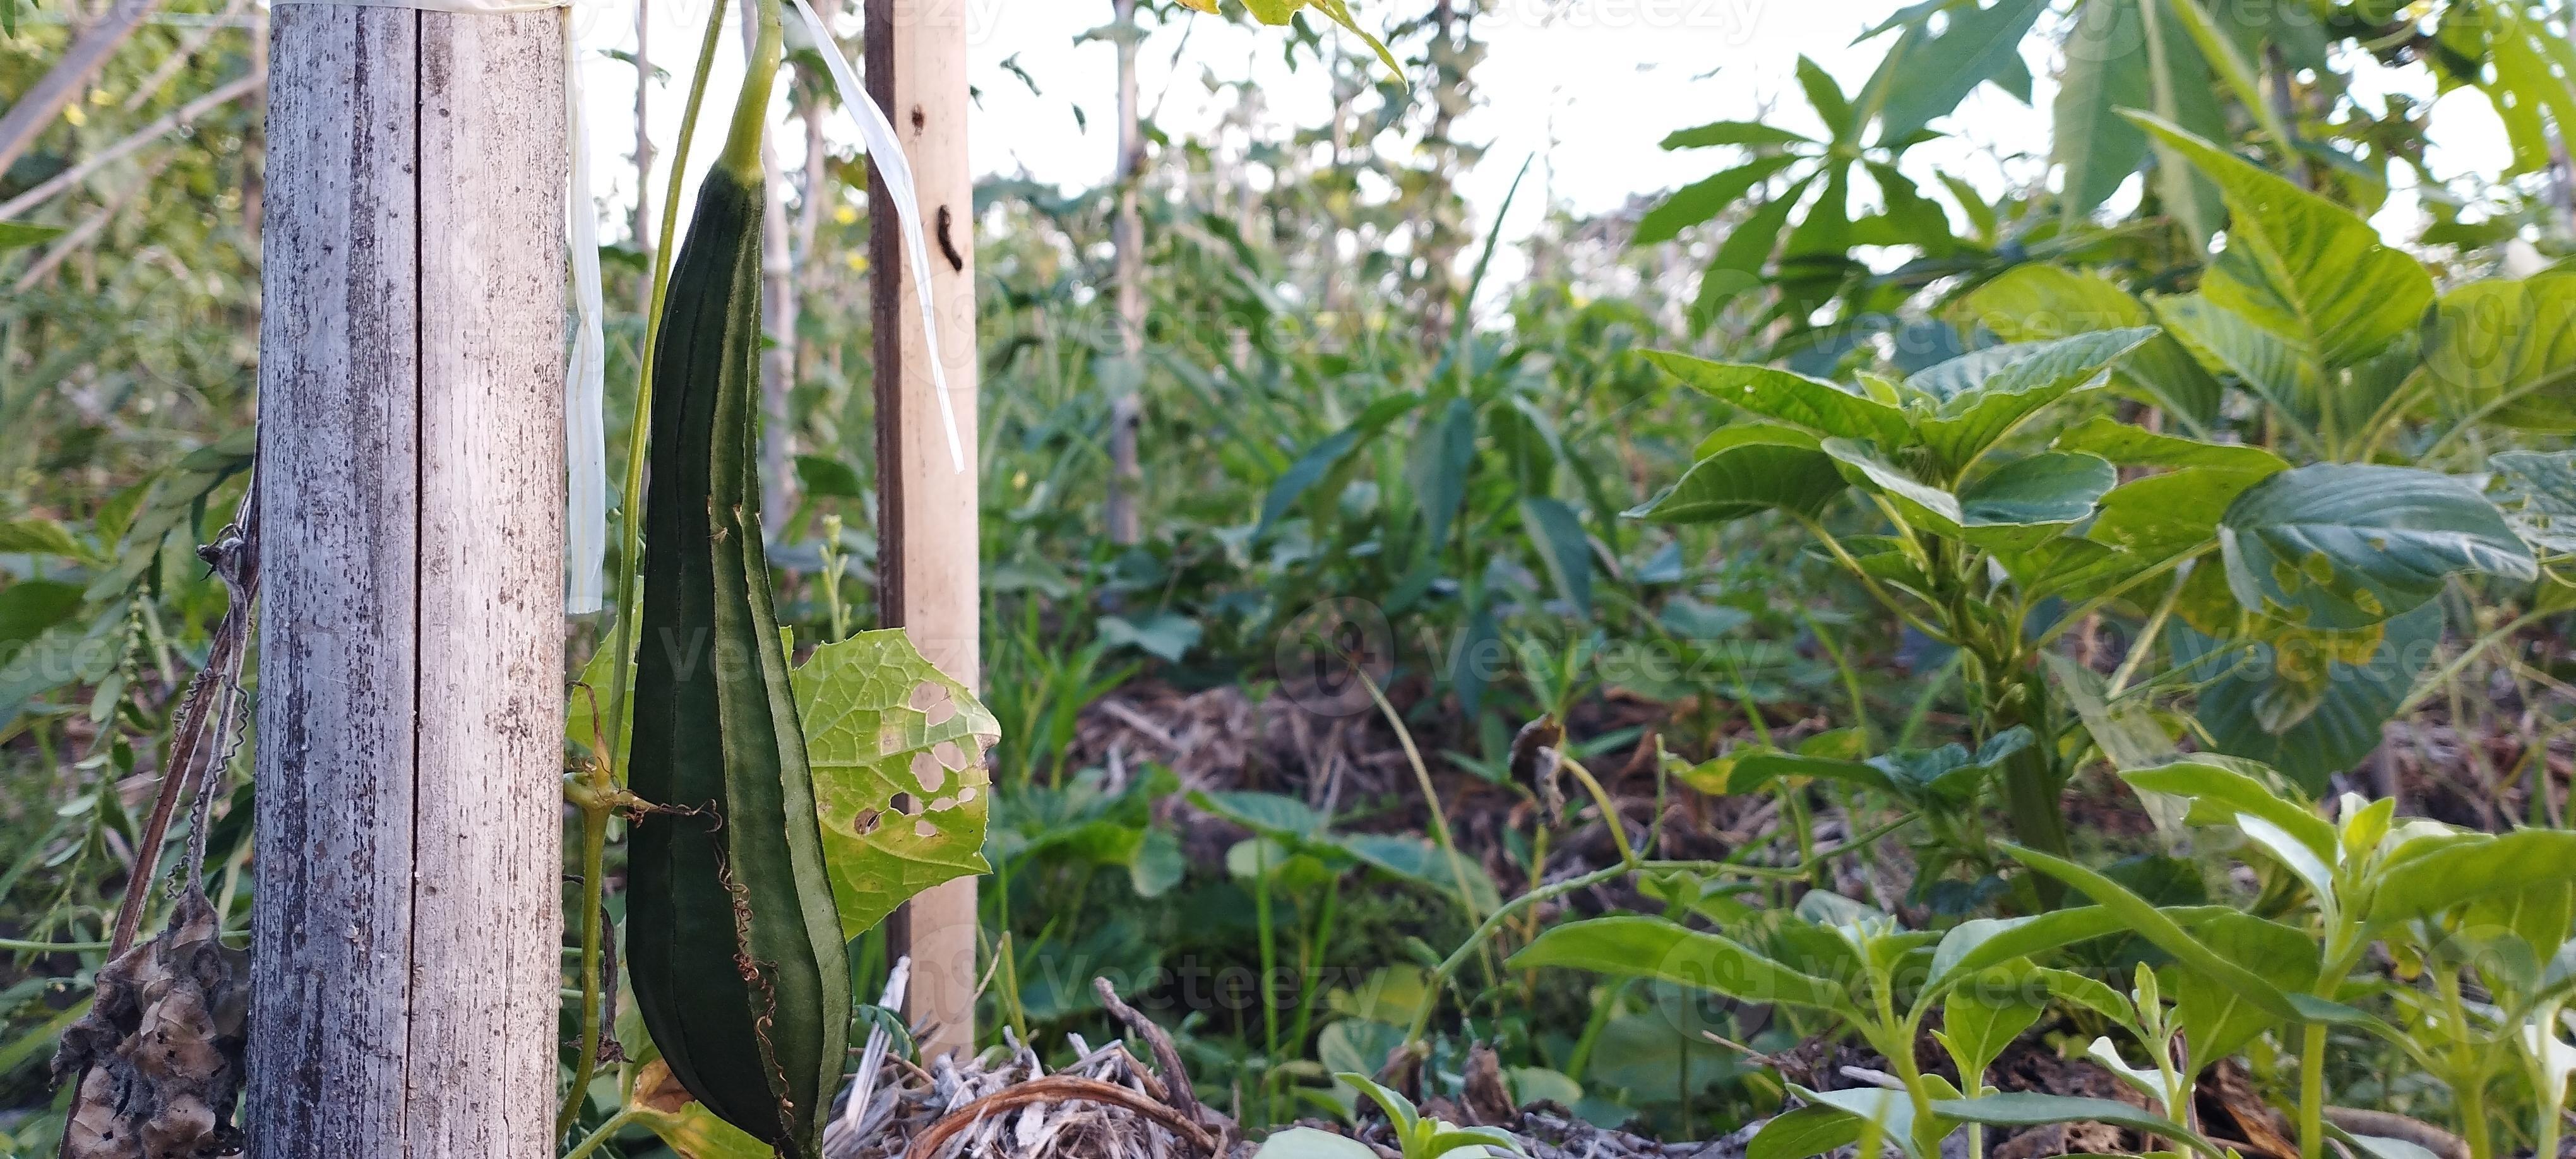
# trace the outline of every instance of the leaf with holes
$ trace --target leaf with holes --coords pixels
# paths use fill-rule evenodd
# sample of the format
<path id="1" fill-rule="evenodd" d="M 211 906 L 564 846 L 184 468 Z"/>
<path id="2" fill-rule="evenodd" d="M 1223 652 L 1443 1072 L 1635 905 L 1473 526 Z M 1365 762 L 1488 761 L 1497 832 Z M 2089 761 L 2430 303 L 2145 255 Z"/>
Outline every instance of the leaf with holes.
<path id="1" fill-rule="evenodd" d="M 923 889 L 988 870 L 981 853 L 990 801 L 985 751 L 999 738 L 999 724 L 966 687 L 942 673 L 918 652 L 906 631 L 883 629 L 822 646 L 790 677 L 807 741 L 830 881 L 845 933 L 855 939 Z"/>

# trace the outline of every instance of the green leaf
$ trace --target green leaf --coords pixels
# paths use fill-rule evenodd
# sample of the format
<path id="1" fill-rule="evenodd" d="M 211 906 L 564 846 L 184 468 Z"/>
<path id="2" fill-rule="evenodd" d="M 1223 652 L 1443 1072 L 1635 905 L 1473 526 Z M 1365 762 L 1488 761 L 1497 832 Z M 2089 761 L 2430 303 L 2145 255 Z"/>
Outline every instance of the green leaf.
<path id="1" fill-rule="evenodd" d="M 2576 275 L 2548 274 L 2525 280 L 2490 280 L 2473 283 L 2442 296 L 2429 329 L 2422 367 L 2440 392 L 2444 404 L 2455 414 L 2483 413 L 2492 421 L 2529 430 L 2560 432 L 2576 430 Z"/>
<path id="2" fill-rule="evenodd" d="M 89 560 L 91 556 L 59 522 L 42 518 L 29 518 L 23 520 L 0 522 L 0 553 L 48 554 L 75 560 Z"/>
<path id="3" fill-rule="evenodd" d="M 1254 1153 L 1254 1159 L 1376 1159 L 1376 1152 L 1362 1142 L 1319 1129 L 1306 1127 L 1291 1127 L 1271 1134 Z"/>
<path id="4" fill-rule="evenodd" d="M 1948 115 L 1978 85 L 2022 67 L 2019 46 L 2047 5 L 2041 0 L 1997 0 L 1982 7 L 1967 3 L 1947 10 L 1947 22 L 1938 34 L 1921 37 L 1911 31 L 1883 67 L 1897 69 L 1880 112 L 1879 141 L 1884 144 L 1906 138 L 1938 118 Z"/>
<path id="5" fill-rule="evenodd" d="M 1802 54 L 1795 65 L 1796 77 L 1809 103 L 1831 132 L 1835 141 L 1856 140 L 1858 127 L 1850 102 L 1830 75 L 1820 66 Z"/>
<path id="6" fill-rule="evenodd" d="M 2108 985 L 2092 977 L 2066 970 L 2042 968 L 2034 972 L 2054 997 L 2100 1014 L 2118 1026 L 2133 1027 L 2137 1013 L 2131 1001 Z"/>
<path id="7" fill-rule="evenodd" d="M 1981 325 L 2007 343 L 2026 343 L 2086 333 L 2153 325 L 2156 320 L 2148 307 L 2108 280 L 2050 265 L 2028 264 L 2014 267 L 1963 297 L 1951 312 L 1955 318 Z M 2159 335 L 2114 363 L 2115 383 L 2125 391 L 2205 426 L 2216 418 L 2222 388 L 2170 335 Z"/>
<path id="8" fill-rule="evenodd" d="M 2376 648 L 2359 657 L 2335 641 L 2346 635 L 2286 629 L 2265 633 L 2240 652 L 2183 621 L 2169 625 L 2168 636 L 2177 668 L 2207 682 L 2198 696 L 2196 719 L 2217 751 L 2269 765 L 2310 793 L 2325 794 L 2332 776 L 2353 769 L 2382 743 L 2382 728 L 2436 659 L 2445 619 L 2439 600 L 2388 621 L 2380 630 Z M 2283 706 L 2299 697 L 2296 716 L 2283 728 L 2273 724 L 2290 716 Z"/>
<path id="9" fill-rule="evenodd" d="M 1973 1099 L 1935 1101 L 1934 1111 L 1947 1118 L 1990 1126 L 2023 1127 L 2090 1121 L 2123 1127 L 2146 1134 L 2177 1139 L 2216 1159 L 2226 1159 L 2226 1153 L 2204 1138 L 2147 1111 L 2116 1100 L 2034 1093 L 2007 1093 Z"/>
<path id="10" fill-rule="evenodd" d="M 805 732 L 832 889 L 844 932 L 852 939 L 874 927 L 903 902 L 934 885 L 989 871 L 982 854 L 991 792 L 985 752 L 999 738 L 999 724 L 967 687 L 945 675 L 919 653 L 906 631 L 894 629 L 859 633 L 844 641 L 819 646 L 790 679 Z"/>
<path id="11" fill-rule="evenodd" d="M 1670 524 L 1725 523 L 1776 508 L 1812 518 L 1848 488 L 1832 458 L 1819 450 L 1814 435 L 1764 424 L 1743 424 L 1722 429 L 1721 434 L 1732 436 L 1727 445 L 1697 461 L 1674 486 L 1625 515 Z"/>
<path id="12" fill-rule="evenodd" d="M 2056 450 L 2092 453 L 2120 466 L 2179 468 L 2199 467 L 2249 474 L 2258 478 L 2289 469 L 2289 463 L 2273 452 L 2258 446 L 2206 442 L 2157 432 L 2105 415 L 2099 415 L 2059 435 L 2051 445 Z"/>
<path id="13" fill-rule="evenodd" d="M 1266 498 L 1255 538 L 1266 533 L 1280 520 L 1318 483 L 1365 439 L 1380 433 L 1391 422 L 1421 404 L 1421 395 L 1397 395 L 1377 400 L 1349 425 L 1314 444 L 1274 482 Z"/>
<path id="14" fill-rule="evenodd" d="M 2078 864 L 2008 843 L 1998 843 L 2008 855 L 2076 889 L 2123 918 L 2131 930 L 2190 969 L 2198 971 L 2267 1012 L 2285 1020 L 2299 1017 L 2299 1008 L 2273 984 L 2218 955 L 2182 929 L 2172 918 L 2109 878 Z"/>
<path id="15" fill-rule="evenodd" d="M 1763 746 L 1747 746 L 1735 750 L 1701 767 L 1708 772 L 1702 779 L 1724 794 L 1749 794 L 1782 777 L 1810 777 L 1836 781 L 1897 796 L 1900 791 L 1885 770 L 1871 763 L 1810 754 L 1790 753 Z"/>
<path id="16" fill-rule="evenodd" d="M 33 579 L 18 581 L 0 589 L 0 658 L 6 658 L 20 645 L 36 639 L 47 630 L 70 619 L 84 604 L 83 587 L 73 584 Z"/>
<path id="17" fill-rule="evenodd" d="M 2332 629 L 2364 628 L 2419 607 L 2439 593 L 2449 575 L 2471 572 L 2525 583 L 2537 578 L 2537 561 L 2490 501 L 2459 479 L 2418 469 L 2322 463 L 2271 476 L 2236 498 L 2218 529 L 2230 587 L 2241 606 L 2305 626 Z"/>
<path id="18" fill-rule="evenodd" d="M 1705 330 L 1733 299 L 1760 286 L 1792 212 L 1815 178 L 1811 172 L 1750 213 L 1719 245 L 1702 277 L 1690 314 L 1695 330 Z"/>
<path id="19" fill-rule="evenodd" d="M 2547 453 L 2516 451 L 2497 454 L 2490 459 L 2501 508 L 2508 522 L 2536 552 L 2556 558 L 2576 553 L 2576 450 Z"/>
<path id="20" fill-rule="evenodd" d="M 2415 259 L 2382 243 L 2376 230 L 2352 212 L 2223 151 L 2206 140 L 2149 114 L 2131 113 L 2130 117 L 2188 160 L 2218 186 L 2230 212 L 2228 254 L 2244 261 L 2216 263 L 2205 277 L 2203 292 L 2211 301 L 2291 341 L 2323 365 L 2337 367 L 2356 365 L 2417 326 L 2433 297 L 2432 279 Z"/>
<path id="21" fill-rule="evenodd" d="M 1649 351 L 1646 359 L 1687 385 L 1733 407 L 1824 436 L 1873 440 L 1890 446 L 1902 442 L 1908 433 L 1908 421 L 1902 409 L 1819 379 L 1763 366 L 1712 362 L 1676 353 Z"/>
<path id="22" fill-rule="evenodd" d="M 855 499 L 864 498 L 867 493 L 865 485 L 853 468 L 836 458 L 817 455 L 801 455 L 796 457 L 794 467 L 802 490 L 809 496 Z"/>
<path id="23" fill-rule="evenodd" d="M 2455 843 L 2420 856 L 2401 859 L 2387 868 L 2377 882 L 2365 915 L 2370 925 L 2383 926 L 2435 915 L 2486 897 L 2549 883 L 2576 880 L 2576 830 L 2523 830 L 2493 838 Z"/>
<path id="24" fill-rule="evenodd" d="M 2317 983 L 2320 952 L 2315 942 L 2302 931 L 2223 907 L 2205 912 L 2190 923 L 2190 933 L 2216 956 L 2258 978 L 2282 994 L 2303 994 Z M 2288 1021 L 2235 988 L 2201 971 L 2187 969 L 2176 972 L 2165 985 L 2175 1003 L 2175 1014 L 2195 1059 L 2205 1065 L 2233 1054 L 2255 1035 Z"/>
<path id="25" fill-rule="evenodd" d="M 1867 764 L 1884 772 L 1897 795 L 1912 803 L 1958 807 L 1973 799 L 1977 786 L 2009 758 L 2027 748 L 2035 741 L 2029 728 L 2017 726 L 1988 739 L 1973 755 L 1956 742 L 1933 749 L 1898 749 L 1871 759 Z"/>
<path id="26" fill-rule="evenodd" d="M 2247 769 L 2220 758 L 2190 757 L 2154 767 L 2122 771 L 2121 778 L 2142 793 L 2152 792 L 2185 799 L 2191 803 L 2188 821 L 2205 826 L 2233 826 L 2244 813 L 2262 818 L 2294 837 L 2312 856 L 2330 865 L 2338 858 L 2336 830 L 2304 803 L 2281 795 Z"/>
<path id="27" fill-rule="evenodd" d="M 1943 1006 L 1942 1042 L 1957 1056 L 1964 1084 L 1981 1085 L 1984 1072 L 2007 1047 L 2038 1020 L 2043 1011 L 2042 1005 L 2025 1000 L 2033 976 L 2026 962 L 2018 970 L 2008 965 L 1983 971 L 1951 992 Z"/>
<path id="28" fill-rule="evenodd" d="M 1296 842 L 1313 841 L 1325 837 L 1326 819 L 1301 800 L 1280 794 L 1251 791 L 1215 791 L 1193 790 L 1187 798 L 1197 808 L 1261 834 Z"/>
<path id="29" fill-rule="evenodd" d="M 1449 894 L 1465 893 L 1478 913 L 1491 913 L 1501 905 L 1497 886 L 1478 863 L 1462 854 L 1454 858 L 1429 839 L 1405 835 L 1379 834 L 1356 834 L 1339 837 L 1334 843 L 1357 859 L 1395 876 Z"/>
<path id="30" fill-rule="evenodd" d="M 2099 905 L 2064 909 L 2027 917 L 1968 920 L 1945 934 L 1935 951 L 1926 986 L 1934 989 L 1956 978 L 2024 958 L 2034 958 L 2069 945 L 2124 931 L 2128 926 L 2116 913 Z"/>
<path id="31" fill-rule="evenodd" d="M 1640 218 L 1630 242 L 1631 246 L 1646 246 L 1670 240 L 1685 229 L 1708 221 L 1744 197 L 1752 188 L 1800 159 L 1790 154 L 1759 158 L 1680 189 Z"/>
<path id="32" fill-rule="evenodd" d="M 2156 335 L 2152 328 L 2124 328 L 2038 342 L 2005 345 L 1974 352 L 1910 376 L 1904 385 L 1935 399 L 1938 410 L 1918 423 L 1922 442 L 1954 472 L 1961 472 L 2041 410 L 2072 393 L 2107 383 L 2106 368 Z"/>
<path id="33" fill-rule="evenodd" d="M 770 1146 L 720 1118 L 704 1104 L 696 1101 L 672 1078 L 667 1064 L 658 1058 L 645 1063 L 627 1111 L 632 1119 L 648 1129 L 682 1159 L 773 1159 L 777 1152 Z"/>
<path id="34" fill-rule="evenodd" d="M 1579 517 L 1564 501 L 1545 497 L 1528 497 L 1520 501 L 1520 518 L 1559 596 L 1587 618 L 1592 614 L 1593 549 Z"/>
<path id="35" fill-rule="evenodd" d="M 1718 121 L 1668 134 L 1659 145 L 1663 150 L 1674 150 L 1720 146 L 1779 146 L 1817 143 L 1802 135 L 1762 123 L 1739 121 Z"/>
<path id="36" fill-rule="evenodd" d="M 30 247 L 48 242 L 66 232 L 61 228 L 4 221 L 0 221 L 0 254 L 15 249 Z M 0 8 L 14 8 L 13 0 L 0 0 Z M 14 35 L 14 28 L 4 30 Z"/>
<path id="37" fill-rule="evenodd" d="M 2044 452 L 2010 462 L 1973 482 L 1958 495 L 1962 527 L 1970 541 L 2005 550 L 2030 547 L 2091 516 L 2102 498 L 2118 483 L 2118 472 L 2108 461 L 2088 453 Z"/>
<path id="38" fill-rule="evenodd" d="M 2324 369 L 2312 354 L 2296 344 L 2198 293 L 2159 298 L 2153 305 L 2158 318 L 2172 336 L 2210 373 L 2232 375 L 2263 400 L 2295 415 L 2313 416 L 2324 387 Z"/>
<path id="39" fill-rule="evenodd" d="M 2118 109 L 2153 107 L 2153 98 L 2139 0 L 2092 0 L 2075 9 L 2076 18 L 2064 41 L 2065 62 L 2052 112 L 2054 160 L 2064 168 L 2061 212 L 2070 228 L 2107 200 L 2146 159 L 2145 133 L 2116 114 Z"/>
<path id="40" fill-rule="evenodd" d="M 1768 1121 L 1747 1145 L 1746 1159 L 1807 1159 L 1857 1143 L 1862 1131 L 1860 1119 L 1838 1108 L 1822 1105 L 1808 1105 L 1785 1111 Z"/>
<path id="41" fill-rule="evenodd" d="M 1915 1107 L 1907 1093 L 1875 1087 L 1865 1087 L 1826 1091 L 1818 1091 L 1790 1083 L 1790 1090 L 1812 1106 L 1830 1108 L 1854 1122 L 1854 1139 L 1859 1137 L 1862 1122 L 1876 1122 L 1882 1127 L 1886 1141 L 1897 1145 L 1909 1159 L 1934 1159 L 1919 1142 Z M 1925 1076 L 1928 1081 L 1940 1081 L 1938 1076 Z M 1938 1123 L 1928 1129 L 1939 1130 Z"/>
<path id="42" fill-rule="evenodd" d="M 1427 420 L 1408 457 L 1405 474 L 1426 522 L 1426 541 L 1435 553 L 1447 544 L 1450 529 L 1464 502 L 1466 487 L 1475 459 L 1475 408 L 1467 399 L 1451 399 L 1435 416 Z"/>
<path id="43" fill-rule="evenodd" d="M 1712 991 L 1746 1002 L 1779 1003 L 1845 1014 L 1853 1012 L 1844 986 L 1799 972 L 1721 935 L 1698 932 L 1658 918 L 1621 916 L 1578 921 L 1554 926 L 1508 960 L 1507 967 L 1516 970 L 1555 966 L 1621 977 L 1649 978 Z"/>

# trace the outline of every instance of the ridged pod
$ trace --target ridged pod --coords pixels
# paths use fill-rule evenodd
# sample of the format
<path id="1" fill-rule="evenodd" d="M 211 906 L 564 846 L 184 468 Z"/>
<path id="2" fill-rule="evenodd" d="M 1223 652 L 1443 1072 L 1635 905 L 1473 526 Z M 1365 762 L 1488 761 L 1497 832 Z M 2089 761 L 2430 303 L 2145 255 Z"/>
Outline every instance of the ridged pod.
<path id="1" fill-rule="evenodd" d="M 850 1005 L 846 953 L 825 867 L 808 761 L 774 609 L 759 520 L 756 439 L 764 191 L 756 162 L 759 125 L 738 120 L 724 157 L 708 174 L 670 279 L 655 367 L 630 788 L 662 809 L 637 822 L 630 851 L 628 962 L 640 1015 L 676 1079 L 715 1114 L 794 1159 L 818 1156 L 818 1124 L 843 1070 Z"/>

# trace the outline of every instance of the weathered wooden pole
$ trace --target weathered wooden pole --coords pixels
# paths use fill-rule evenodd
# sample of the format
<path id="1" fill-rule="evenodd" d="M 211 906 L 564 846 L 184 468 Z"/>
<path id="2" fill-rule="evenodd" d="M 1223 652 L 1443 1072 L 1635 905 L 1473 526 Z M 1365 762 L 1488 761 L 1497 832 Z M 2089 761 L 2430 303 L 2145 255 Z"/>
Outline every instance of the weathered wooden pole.
<path id="1" fill-rule="evenodd" d="M 866 82 L 871 96 L 889 115 L 911 164 L 928 241 L 941 349 L 927 346 L 893 204 L 872 167 L 871 267 L 880 517 L 880 613 L 884 625 L 908 627 L 923 654 L 957 681 L 979 688 L 980 654 L 976 404 L 977 374 L 972 183 L 968 155 L 967 4 L 903 0 L 865 0 Z M 936 1028 L 922 1044 L 930 1054 L 973 1047 L 977 949 L 976 880 L 970 876 L 924 892 L 895 917 L 891 931 L 898 950 L 914 959 L 906 1018 Z M 953 464 L 929 367 L 935 357 L 944 369 L 966 456 L 963 472 Z"/>
<path id="2" fill-rule="evenodd" d="M 256 890 L 246 1125 L 252 1159 L 438 1156 L 551 1157 L 559 968 L 563 496 L 565 11 L 472 15 L 299 2 L 274 11 L 260 389 L 264 588 L 258 716 Z"/>

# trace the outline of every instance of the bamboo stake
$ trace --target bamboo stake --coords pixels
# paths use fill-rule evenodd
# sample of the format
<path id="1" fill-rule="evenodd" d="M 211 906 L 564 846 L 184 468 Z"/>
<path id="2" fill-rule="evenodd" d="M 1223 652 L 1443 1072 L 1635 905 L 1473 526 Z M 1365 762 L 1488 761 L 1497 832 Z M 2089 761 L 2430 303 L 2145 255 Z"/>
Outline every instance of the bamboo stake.
<path id="1" fill-rule="evenodd" d="M 872 166 L 871 259 L 880 514 L 880 618 L 883 625 L 908 627 L 924 656 L 968 687 L 980 687 L 977 441 L 973 191 L 967 148 L 969 93 L 966 5 L 924 5 L 905 0 L 865 0 L 866 82 L 871 96 L 889 114 L 912 167 L 931 251 L 932 289 L 942 349 L 927 348 L 898 222 L 881 173 Z M 925 892 L 904 908 L 889 926 L 895 950 L 914 961 L 906 1017 L 929 1031 L 922 1040 L 925 1056 L 973 1049 L 977 934 L 976 881 L 970 876 Z M 935 358 L 945 368 L 965 456 L 962 472 L 951 460 L 930 368 Z"/>

